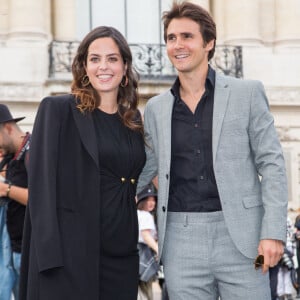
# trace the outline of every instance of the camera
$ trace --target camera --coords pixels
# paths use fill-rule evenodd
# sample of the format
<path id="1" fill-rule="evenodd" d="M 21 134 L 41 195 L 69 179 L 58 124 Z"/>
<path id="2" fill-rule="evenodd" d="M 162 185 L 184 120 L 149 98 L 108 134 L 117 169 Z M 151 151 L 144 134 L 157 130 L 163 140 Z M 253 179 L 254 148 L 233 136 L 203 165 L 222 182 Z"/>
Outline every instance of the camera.
<path id="1" fill-rule="evenodd" d="M 292 258 L 287 252 L 284 252 L 283 257 L 282 255 L 281 262 L 282 266 L 284 266 L 288 268 L 288 270 L 289 270 L 293 269 L 294 265 Z"/>

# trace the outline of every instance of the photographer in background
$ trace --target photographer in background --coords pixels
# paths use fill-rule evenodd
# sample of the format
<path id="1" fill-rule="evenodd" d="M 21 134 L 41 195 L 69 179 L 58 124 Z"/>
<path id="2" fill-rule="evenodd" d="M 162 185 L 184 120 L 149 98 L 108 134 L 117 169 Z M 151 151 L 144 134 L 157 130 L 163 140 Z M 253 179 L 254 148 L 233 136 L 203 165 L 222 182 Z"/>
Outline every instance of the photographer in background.
<path id="1" fill-rule="evenodd" d="M 296 254 L 298 266 L 297 269 L 297 277 L 298 285 L 297 294 L 296 298 L 299 299 L 300 297 L 300 214 L 296 217 L 294 226 L 296 230 L 294 234 L 294 238 L 296 243 Z"/>
<path id="2" fill-rule="evenodd" d="M 5 288 L 8 289 L 4 292 L 9 295 L 13 292 L 15 300 L 18 300 L 18 291 L 21 257 L 21 250 L 23 231 L 24 219 L 26 206 L 28 199 L 28 192 L 27 171 L 26 167 L 28 159 L 28 154 L 30 139 L 30 133 L 24 133 L 16 123 L 25 117 L 13 118 L 7 106 L 0 103 L 0 147 L 5 154 L 10 156 L 11 159 L 6 162 L 6 167 L 5 180 L 0 181 L 0 197 L 3 203 L 7 202 L 6 223 L 10 241 L 11 251 L 11 266 L 14 278 Z"/>
<path id="3" fill-rule="evenodd" d="M 278 275 L 277 290 L 278 300 L 293 300 L 293 296 L 294 288 L 292 280 L 292 272 L 295 272 L 293 260 L 294 252 L 294 247 L 293 234 L 294 232 L 292 223 L 290 218 L 288 216 L 287 221 L 287 238 L 284 250 L 284 254 L 279 262 L 279 270 Z"/>

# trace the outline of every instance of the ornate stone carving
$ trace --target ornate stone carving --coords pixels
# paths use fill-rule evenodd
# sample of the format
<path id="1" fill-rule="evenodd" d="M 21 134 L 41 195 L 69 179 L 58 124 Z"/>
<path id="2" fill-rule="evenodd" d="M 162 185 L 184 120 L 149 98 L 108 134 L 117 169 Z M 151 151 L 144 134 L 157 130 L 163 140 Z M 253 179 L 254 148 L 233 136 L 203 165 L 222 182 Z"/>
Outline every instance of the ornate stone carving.
<path id="1" fill-rule="evenodd" d="M 300 87 L 277 87 L 275 88 L 266 88 L 266 92 L 268 96 L 270 104 L 273 105 L 293 105 L 300 106 Z"/>
<path id="2" fill-rule="evenodd" d="M 284 126 L 280 127 L 276 127 L 276 129 L 280 139 L 280 141 L 289 142 L 296 142 L 300 141 L 300 137 L 298 136 L 297 136 L 291 132 L 291 128 L 288 126 Z"/>

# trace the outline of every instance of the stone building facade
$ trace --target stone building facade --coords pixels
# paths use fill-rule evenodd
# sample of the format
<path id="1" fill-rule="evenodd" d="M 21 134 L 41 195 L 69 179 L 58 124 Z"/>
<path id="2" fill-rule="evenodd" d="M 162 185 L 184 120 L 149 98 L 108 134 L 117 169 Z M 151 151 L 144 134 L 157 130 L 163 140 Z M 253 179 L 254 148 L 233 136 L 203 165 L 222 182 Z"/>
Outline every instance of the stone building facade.
<path id="1" fill-rule="evenodd" d="M 140 89 L 141 97 L 141 111 L 148 98 L 170 87 L 176 73 L 166 58 L 162 35 L 161 12 L 170 7 L 172 0 L 4 0 L 0 0 L 0 102 L 8 105 L 15 116 L 26 116 L 25 120 L 20 123 L 25 130 L 31 130 L 37 108 L 41 99 L 45 96 L 69 92 L 71 79 L 70 66 L 72 57 L 80 40 L 92 28 L 99 25 L 110 25 L 116 27 L 126 36 L 134 55 L 136 67 L 141 75 Z M 218 34 L 216 55 L 212 64 L 220 71 L 234 76 L 261 80 L 265 86 L 276 125 L 285 154 L 289 183 L 289 206 L 295 209 L 300 207 L 300 0 L 195 0 L 191 2 L 200 4 L 209 10 L 217 23 Z"/>

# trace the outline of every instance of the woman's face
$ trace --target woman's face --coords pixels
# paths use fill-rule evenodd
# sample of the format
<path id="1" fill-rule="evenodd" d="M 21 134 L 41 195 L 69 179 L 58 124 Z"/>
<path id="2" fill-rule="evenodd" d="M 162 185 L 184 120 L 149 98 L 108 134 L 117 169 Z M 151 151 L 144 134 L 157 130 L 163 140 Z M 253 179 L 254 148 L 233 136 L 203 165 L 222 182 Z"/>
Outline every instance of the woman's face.
<path id="1" fill-rule="evenodd" d="M 106 93 L 110 93 L 117 97 L 119 87 L 123 77 L 126 73 L 127 66 L 124 63 L 119 49 L 117 45 L 113 39 L 109 37 L 105 37 L 103 38 L 99 38 L 93 41 L 88 48 L 88 52 L 86 66 L 86 73 L 89 78 L 90 83 L 100 96 Z"/>

